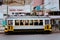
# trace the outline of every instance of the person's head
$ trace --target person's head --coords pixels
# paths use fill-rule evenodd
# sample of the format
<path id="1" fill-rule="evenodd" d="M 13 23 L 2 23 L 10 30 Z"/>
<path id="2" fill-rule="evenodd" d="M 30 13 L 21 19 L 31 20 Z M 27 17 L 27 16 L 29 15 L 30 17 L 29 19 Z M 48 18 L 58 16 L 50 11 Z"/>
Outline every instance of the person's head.
<path id="1" fill-rule="evenodd" d="M 35 9 L 36 9 L 36 7 L 32 8 Z"/>

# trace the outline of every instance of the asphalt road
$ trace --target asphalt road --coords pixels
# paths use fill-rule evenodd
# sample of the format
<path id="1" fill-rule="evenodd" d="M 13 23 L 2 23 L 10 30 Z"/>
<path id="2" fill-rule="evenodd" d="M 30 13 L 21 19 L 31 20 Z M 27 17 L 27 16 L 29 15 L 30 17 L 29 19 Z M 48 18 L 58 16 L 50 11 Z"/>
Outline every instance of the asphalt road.
<path id="1" fill-rule="evenodd" d="M 0 34 L 0 40 L 60 40 L 60 33 L 56 33 L 52 34 L 30 34 L 26 35 L 28 34 L 24 35 L 26 34 L 22 35 L 21 34 L 19 35 L 10 35 Z"/>

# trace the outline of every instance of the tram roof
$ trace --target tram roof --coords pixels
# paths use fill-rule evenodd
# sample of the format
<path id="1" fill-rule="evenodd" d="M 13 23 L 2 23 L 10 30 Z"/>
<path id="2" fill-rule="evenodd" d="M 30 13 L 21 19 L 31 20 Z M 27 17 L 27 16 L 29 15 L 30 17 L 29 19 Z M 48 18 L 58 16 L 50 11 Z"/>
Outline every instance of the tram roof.
<path id="1" fill-rule="evenodd" d="M 8 20 L 11 19 L 9 20 L 16 19 L 14 20 L 19 19 L 50 19 L 50 17 L 46 16 L 10 16 L 7 18 Z"/>

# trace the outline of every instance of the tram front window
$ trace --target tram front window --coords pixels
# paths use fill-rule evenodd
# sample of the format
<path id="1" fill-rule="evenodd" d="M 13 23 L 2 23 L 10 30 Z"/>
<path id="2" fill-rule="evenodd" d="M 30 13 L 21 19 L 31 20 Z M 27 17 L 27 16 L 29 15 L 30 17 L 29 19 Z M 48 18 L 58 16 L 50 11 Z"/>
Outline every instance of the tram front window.
<path id="1" fill-rule="evenodd" d="M 45 24 L 49 24 L 49 20 L 45 20 Z"/>
<path id="2" fill-rule="evenodd" d="M 39 25 L 43 25 L 43 20 L 39 20 Z"/>
<path id="3" fill-rule="evenodd" d="M 15 25 L 19 25 L 19 20 L 15 20 Z"/>
<path id="4" fill-rule="evenodd" d="M 13 25 L 13 20 L 8 20 L 8 25 Z"/>

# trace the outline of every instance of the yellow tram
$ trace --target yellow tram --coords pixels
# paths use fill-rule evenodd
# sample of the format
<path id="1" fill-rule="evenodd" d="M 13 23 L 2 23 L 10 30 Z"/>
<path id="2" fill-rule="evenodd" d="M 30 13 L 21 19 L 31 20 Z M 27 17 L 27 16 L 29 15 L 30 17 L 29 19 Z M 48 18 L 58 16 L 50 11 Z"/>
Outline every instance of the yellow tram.
<path id="1" fill-rule="evenodd" d="M 52 32 L 52 28 L 50 22 L 50 17 L 42 16 L 25 16 L 13 17 L 12 16 L 6 19 L 7 23 L 7 25 L 5 27 L 5 32 L 6 34 L 11 33 L 16 33 L 14 32 L 19 33 L 17 32 L 22 33 L 32 33 L 37 32 L 35 33 L 43 32 L 47 32 L 51 33 Z"/>

